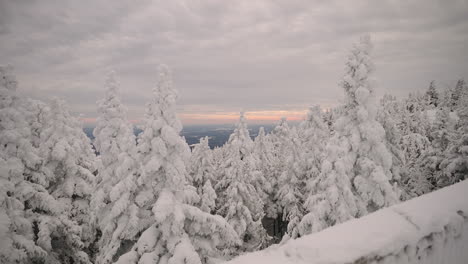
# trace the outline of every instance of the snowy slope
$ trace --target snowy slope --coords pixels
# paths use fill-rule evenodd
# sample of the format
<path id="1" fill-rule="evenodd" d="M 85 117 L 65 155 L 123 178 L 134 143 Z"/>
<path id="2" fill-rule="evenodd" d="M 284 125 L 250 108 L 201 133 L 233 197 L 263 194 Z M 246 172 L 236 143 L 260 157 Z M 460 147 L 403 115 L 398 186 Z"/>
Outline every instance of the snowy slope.
<path id="1" fill-rule="evenodd" d="M 468 263 L 468 180 L 414 199 L 401 204 L 384 209 L 370 215 L 344 223 L 296 240 L 292 240 L 283 245 L 271 247 L 265 250 L 241 256 L 229 262 L 231 264 L 266 263 L 270 264 L 305 263 L 311 264 L 316 263 L 324 264 L 331 263 L 419 263 L 432 264 L 430 263 L 464 264 Z"/>

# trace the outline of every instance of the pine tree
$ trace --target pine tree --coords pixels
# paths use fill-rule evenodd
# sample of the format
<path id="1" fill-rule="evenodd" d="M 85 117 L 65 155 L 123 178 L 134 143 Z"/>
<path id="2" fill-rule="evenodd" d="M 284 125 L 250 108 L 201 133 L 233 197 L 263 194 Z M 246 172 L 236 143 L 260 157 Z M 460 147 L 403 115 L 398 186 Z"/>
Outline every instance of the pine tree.
<path id="1" fill-rule="evenodd" d="M 109 263 L 118 258 L 126 246 L 136 242 L 138 233 L 142 230 L 140 223 L 145 210 L 135 202 L 135 197 L 138 188 L 137 181 L 140 174 L 140 165 L 136 157 L 136 141 L 132 126 L 127 119 L 126 108 L 122 105 L 119 94 L 119 88 L 115 79 L 115 73 L 111 72 L 107 78 L 106 85 L 105 98 L 98 102 L 98 117 L 96 126 L 93 132 L 95 139 L 94 144 L 100 155 L 100 162 L 98 170 L 96 190 L 93 197 L 92 204 L 98 226 L 101 232 L 101 236 L 98 243 L 99 253 L 96 259 L 96 263 Z"/>
<path id="2" fill-rule="evenodd" d="M 41 102 L 21 98 L 16 95 L 16 81 L 11 72 L 11 68 L 1 66 L 0 71 L 0 142 L 2 147 L 0 151 L 0 205 L 0 228 L 2 235 L 2 245 L 0 252 L 0 261 L 7 263 L 90 263 L 88 254 L 83 251 L 93 237 L 87 221 L 90 187 L 94 177 L 91 173 L 92 163 L 92 154 L 85 153 L 92 148 L 75 121 L 56 101 L 51 108 Z"/>
<path id="3" fill-rule="evenodd" d="M 210 148 L 208 144 L 208 137 L 200 138 L 200 142 L 194 146 L 190 160 L 189 169 L 189 173 L 193 181 L 195 187 L 200 198 L 199 208 L 203 211 L 208 213 L 212 212 L 215 208 L 216 194 L 214 189 L 212 183 L 214 176 L 214 170 L 213 157 Z"/>
<path id="4" fill-rule="evenodd" d="M 53 211 L 54 200 L 41 185 L 29 183 L 27 179 L 33 177 L 41 162 L 36 148 L 34 148 L 30 140 L 32 132 L 26 119 L 23 105 L 24 101 L 16 95 L 17 83 L 11 66 L 0 66 L 0 169 L 0 231 L 2 238 L 0 242 L 0 262 L 5 263 L 27 263 L 34 259 L 43 259 L 47 256 L 47 252 L 36 244 L 34 229 L 34 214 L 31 207 L 47 209 Z"/>
<path id="5" fill-rule="evenodd" d="M 412 198 L 431 191 L 433 187 L 429 181 L 426 173 L 421 166 L 421 161 L 426 153 L 431 152 L 431 143 L 429 139 L 431 127 L 428 119 L 424 97 L 418 94 L 410 94 L 408 99 L 405 100 L 403 109 L 402 120 L 399 126 L 402 135 L 400 146 L 403 151 L 405 159 L 405 165 L 403 169 L 404 173 L 400 181 L 402 184 L 401 186 L 403 190 L 402 199 L 405 200 Z"/>
<path id="6" fill-rule="evenodd" d="M 394 96 L 389 95 L 385 95 L 381 100 L 381 106 L 378 111 L 377 118 L 378 122 L 382 125 L 385 131 L 386 144 L 388 149 L 392 155 L 392 165 L 391 170 L 394 180 L 399 181 L 400 187 L 404 180 L 409 176 L 406 170 L 406 161 L 404 152 L 401 145 L 403 136 L 401 130 L 404 111 L 402 105 Z M 402 196 L 406 195 L 404 192 Z"/>
<path id="7" fill-rule="evenodd" d="M 265 216 L 271 218 L 276 218 L 279 210 L 278 206 L 276 202 L 275 193 L 276 188 L 277 190 L 277 180 L 274 176 L 274 170 L 273 166 L 274 164 L 273 153 L 272 155 L 273 147 L 270 138 L 266 136 L 264 128 L 260 126 L 259 132 L 257 136 L 254 141 L 254 148 L 253 152 L 256 156 L 258 161 L 257 167 L 261 172 L 264 176 L 265 182 L 262 193 L 264 194 L 263 200 L 264 206 Z"/>
<path id="8" fill-rule="evenodd" d="M 430 85 L 428 89 L 425 94 L 426 105 L 430 107 L 435 108 L 438 106 L 439 102 L 439 94 L 436 89 L 435 82 L 436 81 L 431 81 Z"/>
<path id="9" fill-rule="evenodd" d="M 282 211 L 283 220 L 288 222 L 287 229 L 288 237 L 295 238 L 299 236 L 298 226 L 304 214 L 303 206 L 305 193 L 305 186 L 307 182 L 306 175 L 305 163 L 303 159 L 303 146 L 295 127 L 291 129 L 283 125 L 283 132 L 287 135 L 283 144 L 285 147 L 285 152 L 283 158 L 285 162 L 278 180 L 278 185 L 279 189 L 277 195 L 277 199 Z"/>
<path id="10" fill-rule="evenodd" d="M 153 98 L 147 106 L 147 111 L 143 124 L 143 132 L 139 135 L 137 148 L 143 167 L 143 173 L 138 179 L 139 193 L 136 197 L 136 204 L 151 210 L 151 215 L 147 216 L 147 224 L 142 222 L 142 226 L 147 226 L 131 250 L 120 257 L 117 263 L 207 263 L 212 258 L 224 257 L 222 250 L 227 250 L 236 245 L 238 239 L 235 232 L 222 217 L 209 214 L 192 205 L 199 198 L 195 191 L 187 186 L 185 164 L 189 150 L 187 145 L 179 134 L 182 128 L 180 121 L 176 118 L 175 103 L 177 95 L 172 86 L 172 81 L 170 71 L 167 66 L 159 66 L 157 86 L 153 91 Z"/>
<path id="11" fill-rule="evenodd" d="M 459 120 L 454 133 L 453 140 L 450 140 L 444 159 L 439 166 L 442 171 L 442 176 L 440 180 L 446 185 L 455 183 L 462 180 L 466 179 L 468 174 L 468 87 L 464 86 L 460 93 L 459 102 L 456 110 Z"/>
<path id="12" fill-rule="evenodd" d="M 261 174 L 256 168 L 257 161 L 252 153 L 253 143 L 249 135 L 243 111 L 240 115 L 240 121 L 224 147 L 226 155 L 220 168 L 222 174 L 215 188 L 218 195 L 217 205 L 218 209 L 217 214 L 221 215 L 229 222 L 243 242 L 242 250 L 246 251 L 250 251 L 261 248 L 265 244 L 266 235 L 261 224 L 261 219 L 264 217 L 262 196 L 255 187 Z"/>
<path id="13" fill-rule="evenodd" d="M 441 170 L 440 165 L 445 158 L 450 143 L 456 140 L 456 135 L 455 126 L 450 117 L 450 113 L 448 108 L 442 108 L 437 110 L 436 117 L 432 126 L 430 134 L 432 139 L 431 146 L 422 156 L 419 161 L 419 165 L 422 172 L 425 176 L 430 184 L 431 189 L 425 190 L 426 192 L 446 186 L 450 183 Z"/>
<path id="14" fill-rule="evenodd" d="M 299 125 L 300 137 L 300 145 L 303 150 L 303 157 L 304 164 L 302 169 L 304 174 L 304 183 L 299 183 L 306 186 L 303 202 L 314 195 L 314 182 L 317 177 L 319 177 L 323 161 L 325 157 L 324 153 L 325 153 L 326 142 L 329 140 L 330 134 L 328 127 L 323 121 L 321 109 L 318 105 L 310 108 L 307 114 L 307 118 Z M 314 212 L 308 210 L 304 207 L 304 215 L 298 225 L 296 236 L 304 232 L 303 230 L 307 229 L 309 225 L 309 219 L 313 218 Z"/>
<path id="15" fill-rule="evenodd" d="M 452 93 L 451 94 L 451 100 L 450 109 L 453 111 L 457 109 L 460 104 L 460 97 L 462 96 L 463 92 L 463 91 L 467 89 L 466 83 L 465 83 L 464 79 L 459 79 L 461 80 L 458 80 L 456 85 Z"/>
<path id="16" fill-rule="evenodd" d="M 305 177 L 307 181 L 310 179 L 316 178 L 320 173 L 321 164 L 324 158 L 325 144 L 328 140 L 330 136 L 329 130 L 322 117 L 322 112 L 319 106 L 315 106 L 310 108 L 304 121 L 300 123 L 298 131 L 299 135 L 300 143 L 304 151 L 303 155 L 305 160 L 304 168 L 305 170 Z"/>
<path id="17" fill-rule="evenodd" d="M 45 117 L 45 125 L 40 134 L 41 144 L 39 148 L 43 160 L 41 169 L 48 180 L 48 184 L 44 186 L 61 207 L 60 215 L 44 215 L 40 217 L 43 228 L 39 233 L 40 238 L 38 239 L 45 248 L 53 252 L 48 256 L 61 263 L 86 263 L 88 256 L 84 251 L 94 240 L 94 229 L 89 217 L 91 212 L 90 205 L 91 196 L 94 186 L 95 157 L 90 140 L 83 132 L 80 122 L 69 114 L 64 101 L 56 98 L 51 103 L 50 112 Z"/>
<path id="18" fill-rule="evenodd" d="M 273 130 L 270 135 L 270 139 L 272 146 L 272 152 L 273 164 L 272 168 L 271 180 L 275 185 L 272 190 L 276 201 L 278 197 L 278 190 L 279 188 L 278 183 L 282 173 L 286 169 L 287 163 L 287 158 L 290 154 L 291 151 L 289 142 L 291 141 L 291 132 L 289 126 L 285 117 L 282 117 Z M 281 208 L 278 208 L 279 217 L 284 218 L 281 214 Z M 275 202 L 279 204 L 278 200 Z"/>
<path id="19" fill-rule="evenodd" d="M 342 84 L 346 95 L 345 99 L 344 114 L 335 122 L 335 133 L 326 148 L 326 158 L 323 162 L 320 175 L 311 184 L 313 195 L 308 198 L 305 205 L 308 211 L 315 212 L 308 224 L 303 226 L 302 234 L 318 231 L 329 226 L 362 216 L 377 209 L 394 204 L 399 200 L 398 191 L 391 185 L 392 175 L 390 169 L 392 165 L 392 157 L 385 144 L 385 131 L 375 118 L 376 112 L 373 85 L 370 75 L 373 71 L 373 65 L 370 58 L 371 43 L 369 37 L 363 37 L 359 43 L 353 47 L 349 58 L 346 64 L 346 72 Z"/>

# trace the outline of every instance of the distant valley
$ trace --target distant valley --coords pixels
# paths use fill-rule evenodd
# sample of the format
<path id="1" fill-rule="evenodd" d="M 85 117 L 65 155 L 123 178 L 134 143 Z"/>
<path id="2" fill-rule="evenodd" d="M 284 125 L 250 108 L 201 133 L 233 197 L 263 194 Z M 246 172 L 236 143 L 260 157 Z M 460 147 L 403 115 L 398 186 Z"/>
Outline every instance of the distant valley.
<path id="1" fill-rule="evenodd" d="M 193 125 L 184 127 L 180 135 L 183 136 L 189 146 L 199 143 L 200 138 L 208 136 L 209 138 L 209 144 L 210 148 L 220 147 L 227 141 L 234 130 L 234 124 L 229 124 L 225 125 Z M 260 127 L 264 127 L 266 133 L 271 132 L 274 127 L 274 124 L 260 125 L 253 124 L 249 126 L 249 132 L 252 139 L 254 139 L 258 134 Z M 83 129 L 87 136 L 92 140 L 94 140 L 93 131 L 94 127 L 84 127 Z M 135 127 L 134 130 L 135 135 L 137 135 L 143 131 L 139 128 Z"/>

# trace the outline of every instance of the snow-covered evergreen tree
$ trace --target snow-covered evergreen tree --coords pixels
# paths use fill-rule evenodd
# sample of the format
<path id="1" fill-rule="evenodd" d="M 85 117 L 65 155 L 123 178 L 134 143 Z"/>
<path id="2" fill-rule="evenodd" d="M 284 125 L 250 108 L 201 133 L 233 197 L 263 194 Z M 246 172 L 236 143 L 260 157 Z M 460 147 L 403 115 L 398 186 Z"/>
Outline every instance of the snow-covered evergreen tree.
<path id="1" fill-rule="evenodd" d="M 266 136 L 264 128 L 260 127 L 258 134 L 254 141 L 254 148 L 253 152 L 256 156 L 258 161 L 257 167 L 261 172 L 264 176 L 265 182 L 263 189 L 264 198 L 263 200 L 264 206 L 265 216 L 272 218 L 276 218 L 279 210 L 276 200 L 275 195 L 277 187 L 277 180 L 274 176 L 275 174 L 274 170 L 273 147 L 270 138 Z"/>
<path id="2" fill-rule="evenodd" d="M 140 167 L 136 155 L 136 142 L 132 126 L 127 119 L 126 109 L 120 101 L 119 88 L 115 79 L 115 73 L 111 72 L 107 78 L 106 85 L 105 98 L 98 102 L 98 117 L 96 126 L 93 132 L 95 139 L 94 144 L 100 155 L 100 162 L 98 170 L 96 190 L 93 197 L 92 204 L 98 226 L 101 232 L 101 236 L 98 243 L 99 252 L 96 258 L 96 263 L 109 263 L 119 257 L 126 245 L 136 242 L 138 233 L 142 230 L 140 224 L 144 211 L 134 200 L 138 189 L 137 180 L 140 174 Z"/>
<path id="3" fill-rule="evenodd" d="M 210 213 L 215 209 L 216 193 L 213 187 L 212 183 L 214 176 L 214 171 L 213 156 L 210 148 L 208 144 L 208 137 L 200 138 L 200 142 L 194 146 L 190 160 L 189 169 L 190 178 L 193 180 L 194 187 L 195 187 L 200 198 L 199 208 L 204 211 Z"/>
<path id="4" fill-rule="evenodd" d="M 450 117 L 449 108 L 442 108 L 437 110 L 435 119 L 432 125 L 430 135 L 432 139 L 431 146 L 428 150 L 424 152 L 418 162 L 418 164 L 423 175 L 427 178 L 428 184 L 430 184 L 430 189 L 423 191 L 427 192 L 442 187 L 444 187 L 450 183 L 441 170 L 440 165 L 444 160 L 449 146 L 456 138 L 455 124 Z M 418 193 L 419 195 L 424 193 Z"/>
<path id="5" fill-rule="evenodd" d="M 51 109 L 41 102 L 19 98 L 16 94 L 17 83 L 9 67 L 2 67 L 0 69 L 0 142 L 2 147 L 0 151 L 0 187 L 0 213 L 2 238 L 0 254 L 0 260 L 5 263 L 90 263 L 88 255 L 85 251 L 86 246 L 91 242 L 93 235 L 87 218 L 90 192 L 94 177 L 91 172 L 93 165 L 93 155 L 89 141 L 84 135 L 81 129 L 59 102 L 53 102 Z"/>
<path id="6" fill-rule="evenodd" d="M 44 259 L 47 255 L 46 250 L 36 244 L 33 227 L 35 214 L 32 210 L 40 207 L 43 211 L 54 212 L 55 201 L 48 193 L 43 186 L 29 182 L 27 179 L 35 176 L 41 161 L 36 148 L 31 143 L 32 131 L 26 119 L 22 100 L 16 95 L 17 83 L 11 66 L 0 66 L 0 182 L 0 229 L 2 239 L 0 241 L 0 262 L 5 263 L 29 263 L 34 259 Z"/>
<path id="7" fill-rule="evenodd" d="M 167 66 L 160 65 L 158 72 L 158 81 L 151 101 L 147 106 L 147 110 L 143 125 L 143 132 L 139 135 L 137 148 L 143 167 L 143 174 L 138 178 L 139 192 L 136 197 L 136 205 L 151 210 L 151 215 L 145 216 L 147 221 L 141 223 L 145 230 L 130 251 L 121 256 L 117 262 L 126 264 L 135 263 L 204 263 L 209 262 L 211 258 L 224 257 L 222 250 L 228 250 L 237 244 L 237 234 L 222 217 L 211 215 L 191 205 L 200 199 L 194 189 L 187 186 L 186 171 L 185 163 L 189 154 L 188 146 L 179 134 L 183 126 L 176 116 L 175 105 L 177 95 L 172 86 L 172 81 L 170 71 Z"/>
<path id="8" fill-rule="evenodd" d="M 282 138 L 285 140 L 282 144 L 284 147 L 285 151 L 282 158 L 284 163 L 281 169 L 278 181 L 278 187 L 277 200 L 281 210 L 283 220 L 287 222 L 287 233 L 289 237 L 294 238 L 299 236 L 298 224 L 299 224 L 304 214 L 303 206 L 306 187 L 307 182 L 306 175 L 303 146 L 295 127 L 290 129 L 284 119 L 281 125 L 282 127 L 282 132 L 286 135 Z"/>
<path id="9" fill-rule="evenodd" d="M 467 89 L 467 87 L 466 83 L 464 79 L 459 79 L 461 80 L 458 80 L 456 85 L 454 89 L 451 93 L 450 108 L 452 111 L 456 110 L 460 104 L 460 99 L 463 93 L 463 91 Z"/>
<path id="10" fill-rule="evenodd" d="M 253 143 L 249 135 L 243 111 L 240 115 L 240 121 L 224 147 L 226 150 L 226 155 L 220 168 L 222 174 L 215 188 L 218 194 L 217 205 L 218 210 L 217 214 L 222 215 L 231 225 L 237 233 L 243 242 L 242 250 L 251 251 L 259 248 L 263 246 L 266 238 L 266 234 L 261 224 L 261 219 L 264 217 L 262 196 L 256 186 L 261 180 L 261 172 L 256 169 L 257 161 L 252 153 Z"/>
<path id="11" fill-rule="evenodd" d="M 392 155 L 392 165 L 391 170 L 394 180 L 398 181 L 401 184 L 405 178 L 409 176 L 406 170 L 406 163 L 405 154 L 401 146 L 403 136 L 400 127 L 401 129 L 404 111 L 402 105 L 394 96 L 389 95 L 385 95 L 381 100 L 381 107 L 380 107 L 376 118 L 383 127 L 385 131 L 386 144 L 388 149 Z M 404 192 L 401 196 L 405 196 Z"/>
<path id="12" fill-rule="evenodd" d="M 322 164 L 321 173 L 311 184 L 313 195 L 306 200 L 306 207 L 309 212 L 313 212 L 313 216 L 306 218 L 307 222 L 301 224 L 301 234 L 305 234 L 318 231 L 329 226 L 362 216 L 377 209 L 394 204 L 399 201 L 399 193 L 392 184 L 392 175 L 390 170 L 392 165 L 392 156 L 386 146 L 384 129 L 376 120 L 373 84 L 371 77 L 373 66 L 370 56 L 371 45 L 369 37 L 363 37 L 359 43 L 353 47 L 346 65 L 346 71 L 342 84 L 346 97 L 343 115 L 335 122 L 335 133 L 326 148 L 326 157 Z"/>
<path id="13" fill-rule="evenodd" d="M 272 182 L 275 184 L 272 191 L 275 197 L 275 201 L 278 197 L 278 191 L 279 189 L 278 182 L 284 170 L 286 170 L 287 162 L 286 158 L 290 155 L 291 149 L 290 150 L 291 133 L 290 128 L 285 117 L 282 117 L 273 130 L 269 136 L 270 141 L 272 146 L 272 156 L 273 160 L 272 165 L 272 173 L 270 177 Z M 281 213 L 281 208 L 278 208 L 278 213 L 282 214 Z M 278 201 L 275 202 L 279 205 Z"/>
<path id="14" fill-rule="evenodd" d="M 433 82 L 432 80 L 428 88 L 428 89 L 425 94 L 426 105 L 429 107 L 434 108 L 438 106 L 439 104 L 439 94 L 436 88 L 434 80 Z"/>
<path id="15" fill-rule="evenodd" d="M 321 164 L 324 158 L 325 145 L 329 138 L 330 134 L 328 127 L 323 121 L 322 112 L 319 106 L 312 106 L 308 111 L 306 119 L 300 123 L 298 130 L 300 142 L 300 144 L 303 150 L 305 175 L 305 180 L 316 178 L 320 173 Z"/>
<path id="16" fill-rule="evenodd" d="M 456 111 L 459 119 L 459 122 L 454 133 L 454 135 L 451 139 L 447 147 L 445 158 L 439 166 L 442 172 L 442 176 L 440 180 L 446 185 L 455 183 L 462 180 L 466 179 L 468 174 L 468 86 L 463 86 L 460 92 L 459 102 L 458 102 Z"/>
<path id="17" fill-rule="evenodd" d="M 306 119 L 299 125 L 300 146 L 297 147 L 302 149 L 302 163 L 303 161 L 302 169 L 304 176 L 304 182 L 300 182 L 301 185 L 305 185 L 304 197 L 304 201 L 308 199 L 308 197 L 315 195 L 314 184 L 315 179 L 320 175 L 322 164 L 325 157 L 325 148 L 330 136 L 330 131 L 327 125 L 323 121 L 322 112 L 319 106 L 314 106 L 309 109 Z M 309 212 L 307 208 L 303 208 L 305 216 L 301 219 L 296 232 L 304 228 L 301 226 L 308 222 L 308 220 L 313 214 L 313 212 Z M 296 236 L 299 235 L 300 232 L 294 235 Z"/>
<path id="18" fill-rule="evenodd" d="M 81 124 L 78 119 L 70 115 L 63 100 L 55 98 L 51 103 L 50 112 L 45 117 L 45 125 L 40 134 L 41 143 L 39 150 L 43 159 L 41 170 L 44 174 L 48 182 L 43 184 L 60 206 L 60 215 L 45 215 L 38 217 L 43 229 L 39 232 L 41 244 L 54 253 L 49 254 L 56 262 L 67 263 L 85 262 L 86 255 L 83 250 L 87 248 L 94 240 L 94 229 L 89 217 L 91 213 L 90 203 L 95 181 L 94 175 L 96 158 L 89 139 L 82 130 Z"/>
<path id="19" fill-rule="evenodd" d="M 426 106 L 423 95 L 418 94 L 414 94 L 410 93 L 408 98 L 405 100 L 405 104 L 403 116 L 403 119 L 400 125 L 400 130 L 403 135 L 407 135 L 415 133 L 420 135 L 424 137 L 428 137 L 428 132 L 430 128 L 430 123 L 428 119 L 425 111 L 427 107 Z"/>

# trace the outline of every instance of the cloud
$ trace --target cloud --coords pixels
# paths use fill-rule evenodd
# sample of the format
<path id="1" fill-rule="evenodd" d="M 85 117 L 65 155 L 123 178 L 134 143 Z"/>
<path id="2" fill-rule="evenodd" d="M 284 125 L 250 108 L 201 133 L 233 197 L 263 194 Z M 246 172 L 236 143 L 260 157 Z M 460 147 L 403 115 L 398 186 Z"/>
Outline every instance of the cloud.
<path id="1" fill-rule="evenodd" d="M 43 100 L 55 95 L 66 98 L 74 112 L 79 112 L 90 118 L 96 117 L 95 103 L 103 94 L 104 74 L 112 67 L 118 72 L 124 99 L 130 110 L 130 118 L 137 119 L 143 112 L 144 105 L 154 83 L 156 64 L 163 62 L 173 67 L 175 84 L 180 93 L 179 107 L 181 115 L 192 116 L 218 112 L 233 113 L 242 108 L 248 111 L 297 111 L 315 103 L 327 107 L 338 104 L 342 94 L 338 83 L 343 71 L 343 64 L 351 44 L 363 33 L 371 33 L 376 48 L 374 54 L 380 95 L 386 92 L 401 96 L 411 91 L 426 88 L 430 80 L 435 79 L 441 87 L 452 85 L 459 78 L 468 76 L 468 0 L 442 1 L 394 1 L 353 1 L 261 0 L 217 1 L 213 0 L 135 1 L 86 0 L 82 1 L 62 0 L 0 1 L 0 57 L 3 63 L 12 63 L 16 69 L 22 93 Z"/>

